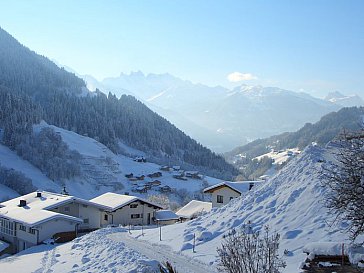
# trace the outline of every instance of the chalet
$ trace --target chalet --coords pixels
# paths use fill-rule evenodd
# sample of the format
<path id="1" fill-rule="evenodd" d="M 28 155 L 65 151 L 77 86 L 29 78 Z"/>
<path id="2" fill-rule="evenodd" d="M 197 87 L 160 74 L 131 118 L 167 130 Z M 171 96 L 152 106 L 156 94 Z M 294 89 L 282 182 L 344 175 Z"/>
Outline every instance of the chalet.
<path id="1" fill-rule="evenodd" d="M 189 180 L 183 175 L 185 174 L 176 174 L 172 176 L 173 178 L 185 181 Z"/>
<path id="2" fill-rule="evenodd" d="M 174 166 L 172 167 L 174 171 L 180 171 L 181 169 L 181 167 L 179 166 Z"/>
<path id="3" fill-rule="evenodd" d="M 168 166 L 161 166 L 160 169 L 162 171 L 169 171 L 172 169 Z"/>
<path id="4" fill-rule="evenodd" d="M 203 175 L 199 174 L 199 172 L 197 171 L 186 171 L 185 174 L 186 177 L 194 179 L 203 179 Z"/>
<path id="5" fill-rule="evenodd" d="M 161 206 L 148 201 L 138 197 L 126 195 L 122 195 L 108 192 L 89 201 L 108 208 L 102 213 L 101 220 L 101 226 L 105 227 L 109 225 L 148 225 L 153 224 L 152 218 L 154 217 L 157 210 L 163 209 Z"/>
<path id="6" fill-rule="evenodd" d="M 153 187 L 156 186 L 160 186 L 161 185 L 161 181 L 157 180 L 155 180 L 153 181 L 147 182 L 147 184 Z"/>
<path id="7" fill-rule="evenodd" d="M 249 191 L 255 185 L 262 182 L 263 181 L 242 181 L 238 182 L 222 182 L 204 189 L 204 193 L 208 193 L 211 194 L 212 206 L 213 207 L 220 207 L 226 204 L 231 200 L 235 198 L 239 197 L 245 192 Z"/>
<path id="8" fill-rule="evenodd" d="M 185 220 L 190 220 L 195 218 L 207 212 L 211 211 L 212 207 L 212 203 L 210 202 L 205 202 L 196 200 L 192 200 L 187 204 L 183 207 L 179 209 L 176 213 L 180 219 L 180 220 L 184 221 Z"/>
<path id="9" fill-rule="evenodd" d="M 133 173 L 129 173 L 131 174 L 126 174 L 125 177 L 128 178 L 133 178 Z"/>
<path id="10" fill-rule="evenodd" d="M 159 191 L 164 193 L 168 193 L 172 191 L 171 187 L 167 185 L 163 185 L 165 186 L 160 186 L 159 189 Z"/>
<path id="11" fill-rule="evenodd" d="M 162 176 L 162 173 L 160 172 L 157 172 L 153 173 L 146 175 L 150 178 L 157 178 Z"/>
<path id="12" fill-rule="evenodd" d="M 143 175 L 139 176 L 134 177 L 138 180 L 144 180 L 145 176 Z"/>
<path id="13" fill-rule="evenodd" d="M 100 210 L 106 209 L 104 206 L 85 200 L 71 196 L 47 192 L 43 191 L 35 192 L 4 202 L 0 204 L 0 239 L 11 244 L 13 254 L 35 245 L 39 244 L 43 241 L 51 238 L 60 233 L 68 233 L 71 239 L 75 238 L 80 230 L 92 230 L 100 228 Z"/>
<path id="14" fill-rule="evenodd" d="M 173 211 L 167 210 L 160 210 L 155 212 L 155 220 L 158 225 L 168 225 L 175 224 L 177 221 L 178 223 L 179 218 Z"/>
<path id="15" fill-rule="evenodd" d="M 146 161 L 147 161 L 145 157 L 141 156 L 142 157 L 138 157 L 134 158 L 134 161 L 137 162 L 142 163 L 146 163 Z"/>

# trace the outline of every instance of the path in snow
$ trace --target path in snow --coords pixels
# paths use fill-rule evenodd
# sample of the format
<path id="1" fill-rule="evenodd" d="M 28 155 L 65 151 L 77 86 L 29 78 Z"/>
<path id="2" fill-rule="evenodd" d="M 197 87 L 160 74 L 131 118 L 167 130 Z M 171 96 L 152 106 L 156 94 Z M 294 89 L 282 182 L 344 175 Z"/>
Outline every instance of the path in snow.
<path id="1" fill-rule="evenodd" d="M 178 272 L 189 273 L 205 273 L 209 272 L 213 273 L 216 272 L 212 268 L 207 266 L 207 265 L 178 253 L 172 251 L 170 247 L 165 245 L 160 245 L 152 244 L 147 241 L 136 239 L 132 237 L 126 232 L 119 232 L 108 235 L 109 238 L 115 241 L 119 242 L 123 242 L 127 247 L 136 251 L 150 259 L 158 260 L 159 262 L 163 263 L 167 261 L 171 263 L 175 267 Z"/>

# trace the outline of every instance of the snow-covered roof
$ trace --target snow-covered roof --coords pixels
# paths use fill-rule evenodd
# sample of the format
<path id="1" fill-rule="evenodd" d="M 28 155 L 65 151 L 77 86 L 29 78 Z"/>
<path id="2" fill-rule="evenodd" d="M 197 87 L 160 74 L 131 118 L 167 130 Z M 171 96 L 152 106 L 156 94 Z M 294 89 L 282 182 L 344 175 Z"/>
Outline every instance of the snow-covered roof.
<path id="1" fill-rule="evenodd" d="M 343 243 L 341 242 L 313 242 L 305 245 L 303 249 L 303 252 L 316 255 L 339 256 L 342 255 L 342 251 Z M 347 249 L 348 245 L 344 243 L 344 253 L 347 253 Z"/>
<path id="2" fill-rule="evenodd" d="M 159 221 L 177 220 L 179 219 L 178 215 L 176 215 L 173 211 L 169 210 L 158 210 L 160 211 L 156 211 L 155 216 L 156 220 Z"/>
<path id="3" fill-rule="evenodd" d="M 202 212 L 207 212 L 211 211 L 212 207 L 212 203 L 210 202 L 205 202 L 196 200 L 192 200 L 187 204 L 176 212 L 176 213 L 179 217 L 188 218 L 192 218 L 193 216 Z"/>
<path id="4" fill-rule="evenodd" d="M 9 245 L 9 244 L 0 240 L 0 252 L 1 252 L 6 249 Z"/>
<path id="5" fill-rule="evenodd" d="M 92 205 L 103 209 L 104 207 L 86 200 L 78 198 L 73 196 L 65 195 L 43 191 L 38 192 L 33 192 L 7 201 L 0 204 L 0 217 L 4 217 L 16 221 L 25 225 L 34 226 L 55 219 L 64 219 L 76 222 L 82 222 L 81 219 L 71 216 L 50 211 L 48 210 L 73 202 L 77 202 L 83 204 Z M 25 206 L 20 207 L 19 205 L 21 200 L 26 202 Z M 41 197 L 37 197 L 37 193 L 41 193 Z"/>
<path id="6" fill-rule="evenodd" d="M 220 188 L 225 186 L 230 188 L 236 191 L 241 194 L 244 192 L 250 191 L 249 190 L 251 184 L 256 184 L 264 182 L 262 181 L 238 181 L 236 182 L 222 182 L 204 189 L 204 192 L 213 192 L 215 189 Z"/>
<path id="7" fill-rule="evenodd" d="M 82 223 L 83 220 L 75 217 L 63 214 L 45 210 L 37 209 L 30 209 L 26 207 L 5 207 L 0 209 L 0 216 L 20 223 L 29 226 L 36 226 L 49 221 L 56 219 L 64 219 L 69 221 Z"/>
<path id="8" fill-rule="evenodd" d="M 115 210 L 123 207 L 131 203 L 136 201 L 140 201 L 154 206 L 159 208 L 163 208 L 161 206 L 141 198 L 134 196 L 117 194 L 109 192 L 90 200 L 92 202 L 103 206 L 108 207 L 109 210 Z"/>

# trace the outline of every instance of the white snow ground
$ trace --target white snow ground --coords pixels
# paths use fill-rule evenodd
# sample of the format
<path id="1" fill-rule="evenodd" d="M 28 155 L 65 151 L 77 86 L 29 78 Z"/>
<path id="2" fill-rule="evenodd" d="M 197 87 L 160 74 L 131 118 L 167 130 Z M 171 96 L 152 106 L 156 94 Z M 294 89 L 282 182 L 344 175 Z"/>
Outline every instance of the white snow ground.
<path id="1" fill-rule="evenodd" d="M 102 229 L 97 231 L 76 239 L 72 242 L 57 246 L 49 245 L 42 245 L 30 248 L 13 256 L 5 258 L 0 260 L 0 271 L 3 273 L 17 272 L 18 273 L 27 273 L 31 272 L 38 273 L 66 273 L 89 272 L 100 273 L 98 272 L 113 273 L 147 273 L 156 272 L 158 268 L 158 261 L 150 259 L 135 251 L 128 247 L 124 242 L 112 240 L 108 238 L 108 234 L 118 231 L 122 231 L 124 229 Z"/>

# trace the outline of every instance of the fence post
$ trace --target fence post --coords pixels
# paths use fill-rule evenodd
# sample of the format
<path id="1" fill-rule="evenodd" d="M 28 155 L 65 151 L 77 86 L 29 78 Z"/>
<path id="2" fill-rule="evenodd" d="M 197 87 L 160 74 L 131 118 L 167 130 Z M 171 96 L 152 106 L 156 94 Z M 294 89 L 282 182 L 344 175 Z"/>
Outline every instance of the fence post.
<path id="1" fill-rule="evenodd" d="M 194 234 L 193 247 L 193 253 L 195 253 L 195 232 Z"/>

